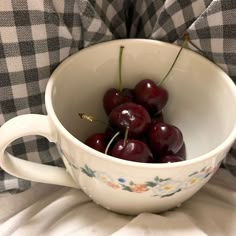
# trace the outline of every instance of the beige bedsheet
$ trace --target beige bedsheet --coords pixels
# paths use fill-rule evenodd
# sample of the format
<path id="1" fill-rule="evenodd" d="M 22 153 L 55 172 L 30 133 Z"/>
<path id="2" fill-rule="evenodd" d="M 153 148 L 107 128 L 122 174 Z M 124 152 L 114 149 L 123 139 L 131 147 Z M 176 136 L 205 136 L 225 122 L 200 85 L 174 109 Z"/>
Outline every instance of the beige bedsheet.
<path id="1" fill-rule="evenodd" d="M 58 186 L 39 184 L 35 184 L 31 190 L 15 195 L 4 194 L 0 198 L 0 236 L 32 236 L 36 235 L 55 236 L 82 236 L 86 235 L 101 236 L 109 235 L 118 236 L 134 235 L 137 236 L 183 236 L 187 235 L 196 236 L 209 235 L 236 236 L 236 178 L 224 169 L 220 169 L 213 177 L 208 184 L 199 191 L 196 195 L 186 202 L 180 207 L 161 214 L 154 214 L 144 213 L 135 217 L 122 215 L 110 212 L 95 204 L 81 191 Z"/>

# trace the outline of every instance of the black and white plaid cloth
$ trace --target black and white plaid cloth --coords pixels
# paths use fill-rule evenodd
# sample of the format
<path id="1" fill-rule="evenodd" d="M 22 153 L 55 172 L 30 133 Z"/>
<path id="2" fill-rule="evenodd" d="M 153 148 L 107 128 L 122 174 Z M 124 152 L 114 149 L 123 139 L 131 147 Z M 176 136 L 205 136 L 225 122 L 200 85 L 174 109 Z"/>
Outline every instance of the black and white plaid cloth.
<path id="1" fill-rule="evenodd" d="M 44 94 L 48 79 L 53 71 L 63 59 L 83 48 L 104 41 L 122 38 L 147 38 L 177 43 L 181 42 L 184 32 L 188 32 L 191 40 L 208 58 L 217 64 L 236 81 L 236 1 L 232 0 L 110 0 L 40 0 L 36 1 L 30 0 L 0 0 L 0 125 L 16 116 L 27 113 L 45 114 Z M 51 165 L 63 165 L 54 145 L 41 137 L 30 136 L 13 142 L 8 151 L 20 158 Z M 9 175 L 0 169 L 0 192 L 8 191 L 13 192 L 23 191 L 29 188 L 32 183 Z"/>

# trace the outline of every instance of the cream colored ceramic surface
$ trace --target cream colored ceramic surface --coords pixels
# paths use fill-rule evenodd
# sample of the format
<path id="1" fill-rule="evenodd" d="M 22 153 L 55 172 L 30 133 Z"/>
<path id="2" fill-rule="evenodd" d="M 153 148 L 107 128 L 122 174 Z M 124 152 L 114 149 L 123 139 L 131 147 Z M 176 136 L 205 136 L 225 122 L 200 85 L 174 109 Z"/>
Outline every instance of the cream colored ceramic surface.
<path id="1" fill-rule="evenodd" d="M 106 119 L 102 106 L 102 96 L 105 90 L 118 84 L 118 56 L 120 44 L 125 46 L 123 57 L 123 81 L 125 86 L 132 87 L 138 81 L 144 78 L 150 78 L 158 81 L 167 73 L 180 47 L 157 41 L 136 39 L 128 40 L 117 40 L 93 46 L 83 50 L 67 59 L 55 70 L 48 83 L 46 93 L 46 105 L 48 116 L 28 115 L 17 117 L 3 125 L 0 130 L 0 150 L 0 163 L 3 169 L 12 174 L 24 178 L 42 182 L 59 184 L 74 187 L 81 187 L 94 201 L 111 210 L 128 214 L 137 214 L 144 211 L 157 212 L 163 211 L 179 205 L 190 197 L 204 185 L 215 172 L 236 137 L 236 90 L 235 86 L 228 76 L 219 68 L 204 58 L 189 50 L 183 50 L 179 59 L 168 79 L 163 84 L 169 91 L 170 99 L 164 111 L 165 119 L 182 130 L 187 149 L 188 160 L 183 162 L 168 164 L 143 164 L 120 160 L 100 153 L 84 145 L 82 141 L 95 130 L 104 129 L 97 124 L 92 124 L 79 119 L 78 112 L 83 112 L 96 115 L 100 119 Z M 5 148 L 12 140 L 28 134 L 41 134 L 56 143 L 66 165 L 67 171 L 61 168 L 45 166 L 20 160 L 10 156 L 5 152 Z"/>

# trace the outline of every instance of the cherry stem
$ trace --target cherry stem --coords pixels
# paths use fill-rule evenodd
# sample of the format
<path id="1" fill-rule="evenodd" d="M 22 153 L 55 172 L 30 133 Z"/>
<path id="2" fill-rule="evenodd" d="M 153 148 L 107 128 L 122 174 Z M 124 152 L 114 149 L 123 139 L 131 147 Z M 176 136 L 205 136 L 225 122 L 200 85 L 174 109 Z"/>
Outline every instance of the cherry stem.
<path id="1" fill-rule="evenodd" d="M 120 133 L 120 131 L 118 131 L 111 139 L 106 147 L 105 152 L 105 154 L 107 154 L 110 146 L 111 146 L 112 143 L 115 139 Z"/>
<path id="2" fill-rule="evenodd" d="M 106 126 L 108 126 L 108 124 L 101 120 L 96 119 L 94 116 L 85 114 L 86 113 L 78 113 L 79 117 L 82 119 L 86 120 L 90 122 L 98 122 Z"/>
<path id="3" fill-rule="evenodd" d="M 185 46 L 186 46 L 187 42 L 189 42 L 189 38 L 187 34 L 185 35 L 184 36 L 184 41 L 181 46 L 181 47 L 176 57 L 175 58 L 175 59 L 166 75 L 164 77 L 159 83 L 158 86 L 162 86 L 161 85 L 166 79 L 172 70 L 174 66 L 182 51 Z"/>
<path id="4" fill-rule="evenodd" d="M 119 91 L 121 92 L 123 87 L 122 82 L 122 59 L 124 46 L 120 46 L 119 57 Z"/>
<path id="5" fill-rule="evenodd" d="M 124 145 L 123 143 L 124 147 L 127 142 L 128 140 L 129 127 L 126 127 L 125 133 L 124 136 Z"/>
<path id="6" fill-rule="evenodd" d="M 191 41 L 189 41 L 189 45 L 190 44 L 201 53 L 205 56 L 207 56 L 207 53 L 200 49 L 196 44 Z"/>

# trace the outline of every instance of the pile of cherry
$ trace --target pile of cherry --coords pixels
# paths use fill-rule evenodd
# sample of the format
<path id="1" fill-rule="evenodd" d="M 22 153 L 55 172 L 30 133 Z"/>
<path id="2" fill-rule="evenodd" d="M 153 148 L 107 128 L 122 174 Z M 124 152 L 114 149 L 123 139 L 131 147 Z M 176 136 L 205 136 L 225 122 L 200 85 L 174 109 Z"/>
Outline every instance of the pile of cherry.
<path id="1" fill-rule="evenodd" d="M 103 133 L 96 133 L 92 135 L 85 140 L 85 144 L 96 150 L 121 159 L 138 162 L 149 163 L 158 163 L 177 162 L 185 159 L 185 146 L 182 133 L 179 128 L 164 121 L 162 109 L 166 106 L 168 99 L 168 94 L 167 90 L 150 79 L 143 79 L 136 84 L 133 88 L 125 88 L 121 89 L 111 88 L 106 91 L 103 98 L 103 106 L 108 118 L 108 123 Z"/>

